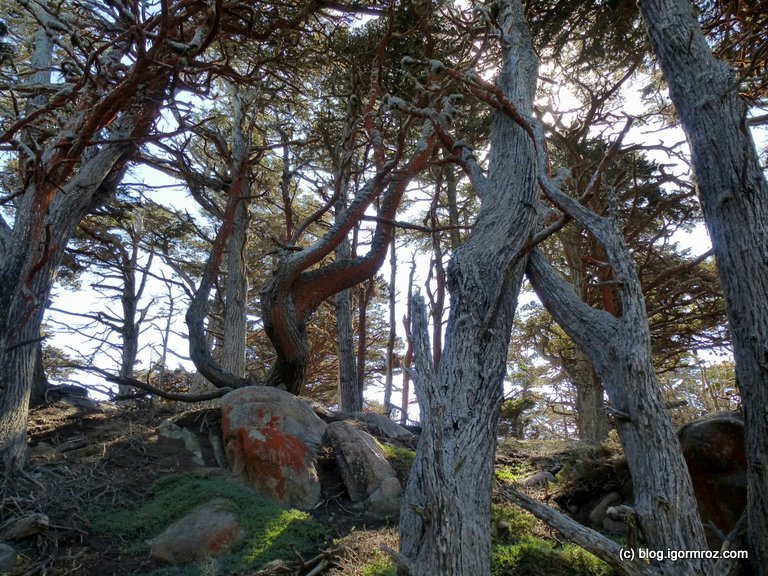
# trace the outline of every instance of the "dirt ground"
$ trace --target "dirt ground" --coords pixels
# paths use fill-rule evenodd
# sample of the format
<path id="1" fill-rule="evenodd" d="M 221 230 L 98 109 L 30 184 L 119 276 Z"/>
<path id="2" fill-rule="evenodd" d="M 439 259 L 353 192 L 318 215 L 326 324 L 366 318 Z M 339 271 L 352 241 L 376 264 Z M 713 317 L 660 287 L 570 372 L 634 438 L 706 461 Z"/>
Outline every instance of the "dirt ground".
<path id="1" fill-rule="evenodd" d="M 126 543 L 105 538 L 92 531 L 87 514 L 88 508 L 94 505 L 109 509 L 140 504 L 152 497 L 151 483 L 163 476 L 196 469 L 182 441 L 159 436 L 157 430 L 159 424 L 176 413 L 174 409 L 148 406 L 119 408 L 106 403 L 90 407 L 60 401 L 31 410 L 29 421 L 29 463 L 22 473 L 0 480 L 0 535 L 17 519 L 43 513 L 48 519 L 48 527 L 33 535 L 9 541 L 22 558 L 11 576 L 31 576 L 35 575 L 118 576 L 146 573 L 159 566 L 146 556 L 130 556 L 120 552 Z M 319 560 L 304 563 L 296 559 L 257 574 L 295 574 L 299 576 L 315 570 L 314 574 L 356 574 L 355 565 L 377 552 L 380 542 L 397 548 L 396 529 L 378 524 L 347 509 L 343 497 L 332 483 L 325 487 L 329 496 L 315 516 L 343 541 L 329 542 L 325 550 L 318 550 Z"/>

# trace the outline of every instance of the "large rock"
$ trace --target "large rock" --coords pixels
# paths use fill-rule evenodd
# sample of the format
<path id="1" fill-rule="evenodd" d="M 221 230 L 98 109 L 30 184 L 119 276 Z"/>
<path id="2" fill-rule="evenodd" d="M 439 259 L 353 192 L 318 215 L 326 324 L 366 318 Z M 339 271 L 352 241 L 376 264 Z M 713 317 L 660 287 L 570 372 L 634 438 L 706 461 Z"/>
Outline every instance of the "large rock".
<path id="1" fill-rule="evenodd" d="M 259 493 L 268 498 L 303 509 L 310 509 L 320 501 L 321 489 L 315 465 L 316 454 L 321 445 L 326 424 L 316 416 L 306 403 L 287 392 L 272 387 L 246 387 L 234 391 L 224 396 L 221 403 L 223 440 L 228 461 L 234 472 L 245 476 Z"/>
<path id="2" fill-rule="evenodd" d="M 402 488 L 394 470 L 387 460 L 381 447 L 372 436 L 358 429 L 346 422 L 335 422 L 328 425 L 325 436 L 333 449 L 340 473 L 350 499 L 355 503 L 359 503 L 372 512 L 380 514 L 393 514 L 399 511 Z"/>
<path id="3" fill-rule="evenodd" d="M 740 517 L 746 505 L 746 457 L 743 420 L 740 413 L 715 413 L 682 426 L 678 433 L 682 451 L 690 473 L 697 502 L 709 545 L 713 549 L 720 549 L 723 537 L 731 531 Z"/>
<path id="4" fill-rule="evenodd" d="M 385 415 L 372 412 L 358 412 L 353 415 L 354 419 L 362 423 L 372 432 L 380 437 L 384 437 L 403 442 L 408 442 L 416 438 L 414 434 Z"/>
<path id="5" fill-rule="evenodd" d="M 238 522 L 234 513 L 226 509 L 227 501 L 222 499 L 215 499 L 196 508 L 186 516 L 171 525 L 161 534 L 148 542 L 150 549 L 150 554 L 154 559 L 171 564 L 183 564 L 230 553 L 245 538 L 245 531 Z"/>

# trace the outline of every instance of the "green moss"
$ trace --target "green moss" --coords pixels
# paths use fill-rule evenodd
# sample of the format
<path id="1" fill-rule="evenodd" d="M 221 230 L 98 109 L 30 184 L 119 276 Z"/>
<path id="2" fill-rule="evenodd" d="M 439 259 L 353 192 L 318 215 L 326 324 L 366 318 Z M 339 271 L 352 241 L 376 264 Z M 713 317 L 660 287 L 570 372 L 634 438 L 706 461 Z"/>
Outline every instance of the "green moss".
<path id="1" fill-rule="evenodd" d="M 182 517 L 195 507 L 216 498 L 226 499 L 228 507 L 237 517 L 247 534 L 244 543 L 230 556 L 190 566 L 169 568 L 153 572 L 156 576 L 200 576 L 244 570 L 255 569 L 275 559 L 294 559 L 297 553 L 309 553 L 316 549 L 326 536 L 325 529 L 307 514 L 298 510 L 285 508 L 274 502 L 261 498 L 246 486 L 218 477 L 204 477 L 189 475 L 163 478 L 154 485 L 154 498 L 136 509 L 108 510 L 96 508 L 90 511 L 89 517 L 94 531 L 123 539 L 126 553 L 146 553 L 145 540 L 158 535 L 169 525 Z"/>
<path id="2" fill-rule="evenodd" d="M 523 539 L 533 531 L 536 521 L 535 517 L 516 506 L 510 505 L 497 505 L 493 504 L 491 508 L 492 534 L 494 543 L 501 544 L 509 544 Z"/>
<path id="3" fill-rule="evenodd" d="M 520 466 L 500 466 L 495 468 L 494 473 L 496 480 L 503 482 L 517 482 L 526 475 L 526 471 Z"/>
<path id="4" fill-rule="evenodd" d="M 492 561 L 492 576 L 617 576 L 617 572 L 604 562 L 580 548 L 572 545 L 557 547 L 549 541 L 529 536 L 517 543 L 507 546 L 497 546 L 493 552 Z"/>
<path id="5" fill-rule="evenodd" d="M 388 461 L 392 466 L 398 478 L 402 481 L 407 480 L 414 460 L 416 456 L 416 451 L 407 448 L 388 445 L 380 444 Z"/>
<path id="6" fill-rule="evenodd" d="M 365 566 L 361 571 L 361 576 L 396 576 L 396 569 L 390 561 L 382 556 L 380 556 L 373 562 Z"/>

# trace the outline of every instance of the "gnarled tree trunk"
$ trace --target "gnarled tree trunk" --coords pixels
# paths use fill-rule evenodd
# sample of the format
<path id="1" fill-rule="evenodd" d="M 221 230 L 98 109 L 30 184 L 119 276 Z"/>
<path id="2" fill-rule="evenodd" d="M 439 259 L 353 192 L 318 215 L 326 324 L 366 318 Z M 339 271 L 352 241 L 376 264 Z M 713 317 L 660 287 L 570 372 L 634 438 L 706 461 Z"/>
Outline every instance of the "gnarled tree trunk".
<path id="1" fill-rule="evenodd" d="M 492 126 L 490 167 L 487 180 L 476 173 L 473 182 L 482 197 L 482 206 L 475 226 L 466 243 L 454 253 L 447 271 L 452 306 L 439 371 L 433 377 L 424 344 L 417 347 L 416 383 L 419 394 L 423 432 L 402 505 L 400 528 L 400 550 L 414 576 L 490 574 L 490 509 L 496 434 L 511 327 L 525 265 L 524 247 L 532 235 L 536 217 L 537 192 L 532 142 L 523 129 L 504 113 L 495 112 Z M 520 0 L 499 2 L 503 60 L 497 85 L 521 112 L 531 114 L 538 66 Z M 415 324 L 413 338 L 419 343 L 424 328 Z"/>
<path id="2" fill-rule="evenodd" d="M 768 575 L 768 417 L 766 407 L 768 403 L 768 258 L 768 183 L 762 170 L 747 123 L 747 106 L 738 93 L 739 83 L 733 71 L 715 58 L 698 25 L 691 4 L 686 0 L 640 0 L 640 6 L 657 56 L 669 87 L 669 92 L 689 141 L 702 209 L 711 237 L 723 292 L 725 297 L 738 378 L 745 416 L 748 469 L 748 530 L 750 561 L 755 574 Z"/>

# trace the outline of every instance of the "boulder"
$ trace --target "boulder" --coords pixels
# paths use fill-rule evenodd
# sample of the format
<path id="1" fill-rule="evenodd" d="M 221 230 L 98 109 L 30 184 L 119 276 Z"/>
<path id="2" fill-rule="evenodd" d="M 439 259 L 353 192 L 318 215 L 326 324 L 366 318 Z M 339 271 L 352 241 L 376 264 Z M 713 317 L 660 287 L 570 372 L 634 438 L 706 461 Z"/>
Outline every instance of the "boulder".
<path id="1" fill-rule="evenodd" d="M 379 514 L 393 514 L 399 511 L 402 488 L 394 470 L 387 460 L 381 447 L 371 435 L 358 429 L 346 422 L 335 422 L 328 425 L 326 432 L 326 439 L 333 449 L 335 457 L 343 483 L 352 502 L 360 504 L 369 511 Z"/>
<path id="2" fill-rule="evenodd" d="M 315 463 L 316 456 L 321 444 L 326 425 L 312 410 L 308 404 L 287 392 L 272 387 L 246 387 L 231 392 L 223 397 L 221 402 L 223 441 L 228 462 L 235 473 L 245 476 L 256 490 L 265 497 L 303 509 L 311 509 L 320 501 L 321 489 Z"/>
<path id="3" fill-rule="evenodd" d="M 600 500 L 591 511 L 589 515 L 589 519 L 593 526 L 600 527 L 604 525 L 604 521 L 606 518 L 606 514 L 608 509 L 621 501 L 621 497 L 618 492 L 612 491 L 607 494 L 602 498 Z"/>
<path id="4" fill-rule="evenodd" d="M 555 477 L 550 471 L 541 471 L 532 474 L 522 479 L 519 483 L 524 486 L 535 487 L 546 487 L 549 483 L 557 481 Z"/>
<path id="5" fill-rule="evenodd" d="M 169 526 L 162 534 L 147 542 L 150 547 L 150 556 L 159 561 L 171 564 L 183 564 L 230 553 L 245 538 L 245 531 L 239 523 L 234 513 L 227 509 L 227 500 L 217 498 L 196 508 L 187 515 Z"/>
<path id="6" fill-rule="evenodd" d="M 18 555 L 14 548 L 7 544 L 0 542 L 0 574 L 10 573 L 14 568 L 16 566 Z"/>
<path id="7" fill-rule="evenodd" d="M 732 530 L 746 506 L 747 475 L 743 417 L 737 412 L 720 412 L 691 422 L 680 428 L 678 435 L 682 451 L 690 473 L 699 511 L 711 549 L 720 549 L 724 537 Z"/>
<path id="8" fill-rule="evenodd" d="M 355 420 L 364 424 L 369 431 L 378 436 L 402 442 L 409 442 L 416 437 L 412 432 L 392 420 L 388 417 L 382 414 L 370 412 L 358 412 L 353 415 Z"/>
<path id="9" fill-rule="evenodd" d="M 199 466 L 227 468 L 227 462 L 222 442 L 221 423 L 221 413 L 219 409 L 207 408 L 180 413 L 163 421 L 158 428 L 158 433 L 164 437 L 181 440 L 188 451 L 192 453 L 192 461 Z"/>

